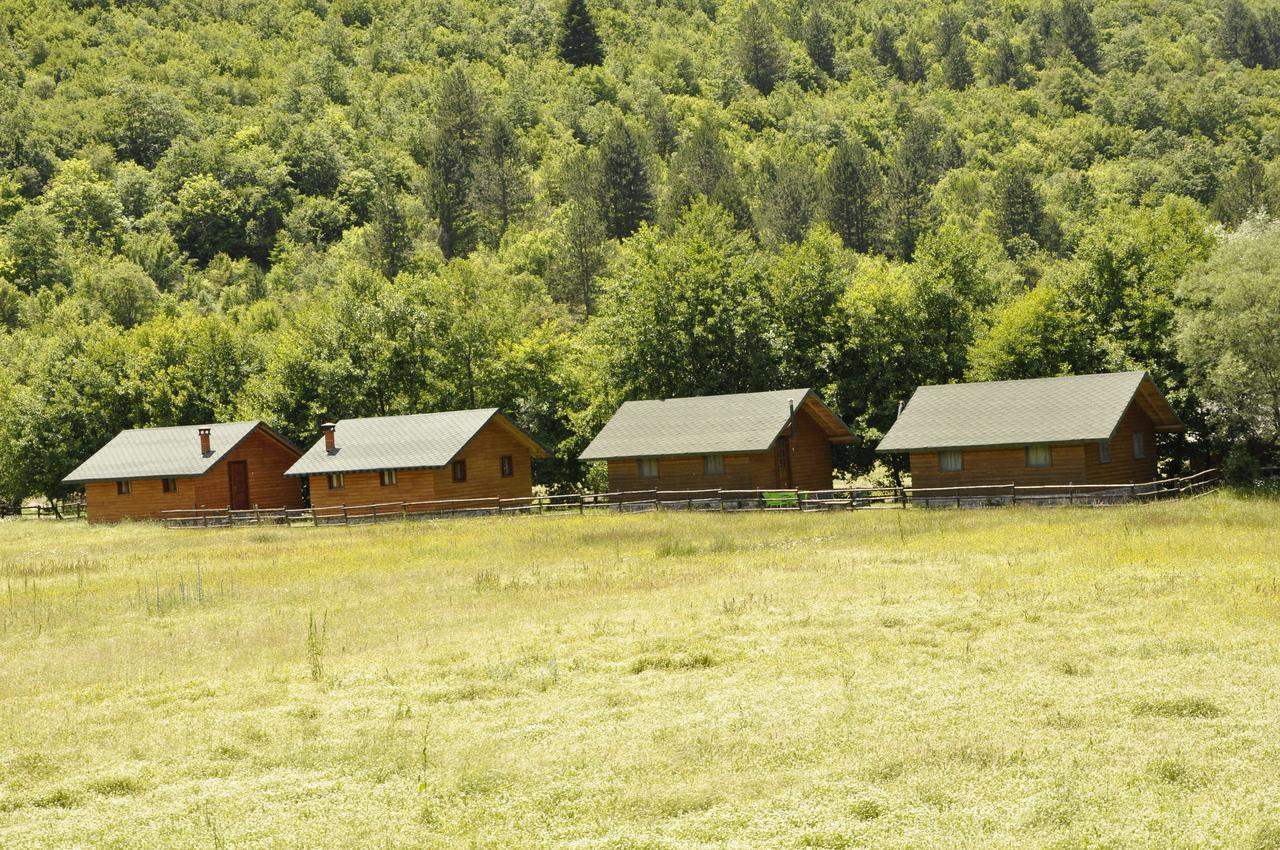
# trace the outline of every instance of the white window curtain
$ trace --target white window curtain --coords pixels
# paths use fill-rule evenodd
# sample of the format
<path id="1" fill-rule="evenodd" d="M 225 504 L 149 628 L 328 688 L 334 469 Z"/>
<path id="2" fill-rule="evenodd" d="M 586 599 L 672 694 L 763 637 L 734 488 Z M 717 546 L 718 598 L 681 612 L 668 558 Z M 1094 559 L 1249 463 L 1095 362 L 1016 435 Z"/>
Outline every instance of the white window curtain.
<path id="1" fill-rule="evenodd" d="M 954 449 L 956 450 L 944 450 L 939 453 L 939 467 L 941 471 L 946 472 L 962 471 L 962 450 Z"/>

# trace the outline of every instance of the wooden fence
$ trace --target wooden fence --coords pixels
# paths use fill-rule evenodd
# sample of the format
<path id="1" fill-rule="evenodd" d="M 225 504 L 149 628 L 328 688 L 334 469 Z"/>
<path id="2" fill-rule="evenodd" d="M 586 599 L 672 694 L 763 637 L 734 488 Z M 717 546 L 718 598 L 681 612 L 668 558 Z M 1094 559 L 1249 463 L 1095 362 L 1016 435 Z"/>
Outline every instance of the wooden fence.
<path id="1" fill-rule="evenodd" d="M 730 512 L 741 511 L 838 511 L 880 509 L 975 507 L 1021 504 L 1058 505 L 1108 505 L 1165 500 L 1202 495 L 1219 487 L 1219 470 L 1211 469 L 1189 476 L 1138 484 L 1017 486 L 1013 484 L 939 488 L 870 487 L 809 491 L 790 489 L 754 490 L 699 490 L 677 491 L 648 490 L 522 497 L 390 502 L 295 509 L 189 509 L 164 511 L 164 520 L 169 527 L 220 527 L 268 524 L 298 526 L 350 525 L 473 516 L 626 513 L 671 510 Z"/>
<path id="2" fill-rule="evenodd" d="M 52 518 L 60 519 L 67 518 L 83 518 L 85 514 L 85 503 L 81 501 L 69 501 L 65 502 L 56 502 L 16 505 L 0 502 L 0 518 L 9 516 L 28 517 L 33 517 L 37 519 Z"/>

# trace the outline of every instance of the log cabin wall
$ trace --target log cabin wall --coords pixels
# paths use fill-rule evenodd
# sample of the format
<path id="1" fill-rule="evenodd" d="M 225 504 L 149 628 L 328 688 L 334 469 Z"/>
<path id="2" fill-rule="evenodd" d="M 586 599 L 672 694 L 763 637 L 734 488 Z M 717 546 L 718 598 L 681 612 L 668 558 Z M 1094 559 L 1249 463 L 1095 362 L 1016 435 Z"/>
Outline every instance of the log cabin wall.
<path id="1" fill-rule="evenodd" d="M 1156 480 L 1158 476 L 1157 466 L 1158 456 L 1154 424 L 1136 400 L 1131 403 L 1110 442 L 1110 463 L 1102 463 L 1098 445 L 1086 446 L 1086 462 L 1088 483 L 1145 483 Z M 1141 433 L 1145 452 L 1145 458 L 1136 458 L 1134 448 L 1134 433 Z"/>
<path id="2" fill-rule="evenodd" d="M 912 488 L 934 488 L 1000 485 L 1058 485 L 1087 483 L 1085 445 L 1056 445 L 1051 447 L 1051 465 L 1047 467 L 1027 467 L 1026 462 L 1026 447 L 962 449 L 962 470 L 944 472 L 939 469 L 939 451 L 910 452 L 910 465 Z"/>
<path id="3" fill-rule="evenodd" d="M 709 475 L 705 474 L 705 461 L 702 455 L 657 458 L 658 478 L 640 477 L 638 459 L 608 460 L 609 487 L 611 491 L 665 490 L 672 491 L 713 489 L 755 489 L 758 461 L 763 458 L 764 466 L 771 469 L 771 453 L 752 455 L 723 455 L 724 474 Z"/>
<path id="4" fill-rule="evenodd" d="M 302 507 L 301 487 L 298 479 L 284 478 L 284 472 L 300 457 L 296 451 L 277 440 L 261 428 L 257 428 L 200 477 L 176 478 L 177 492 L 164 493 L 162 478 L 131 479 L 131 493 L 118 496 L 116 481 L 86 483 L 86 513 L 90 522 L 111 522 L 127 519 L 160 519 L 163 511 L 197 508 L 226 509 L 230 503 L 230 485 L 227 466 L 232 461 L 246 461 L 249 480 L 249 504 L 263 508 Z M 191 438 L 193 450 L 198 450 L 197 429 L 192 428 Z"/>
<path id="5" fill-rule="evenodd" d="M 329 489 L 327 475 L 309 475 L 311 504 L 315 508 L 327 508 L 345 505 L 353 506 L 397 502 L 430 501 L 435 499 L 435 471 L 430 469 L 397 470 L 395 484 L 382 486 L 379 472 L 360 472 L 344 473 L 341 488 Z"/>
<path id="6" fill-rule="evenodd" d="M 833 477 L 832 451 L 830 437 L 803 408 L 796 413 L 796 433 L 791 439 L 792 487 L 805 490 L 827 490 L 832 487 Z"/>
<path id="7" fill-rule="evenodd" d="M 532 493 L 532 456 L 527 444 L 515 435 L 503 421 L 495 417 L 485 424 L 458 453 L 453 460 L 466 460 L 466 481 L 454 482 L 452 464 L 434 471 L 436 499 L 460 499 L 497 497 L 506 498 L 529 497 Z M 504 455 L 512 458 L 512 475 L 504 478 L 501 473 L 501 459 Z"/>

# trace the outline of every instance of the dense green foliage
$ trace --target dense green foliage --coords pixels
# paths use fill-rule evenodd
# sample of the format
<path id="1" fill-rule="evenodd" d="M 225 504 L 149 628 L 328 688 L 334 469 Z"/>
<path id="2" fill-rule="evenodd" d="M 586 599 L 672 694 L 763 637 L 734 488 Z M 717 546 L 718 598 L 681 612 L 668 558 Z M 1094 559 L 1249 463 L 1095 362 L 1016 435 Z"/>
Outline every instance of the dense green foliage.
<path id="1" fill-rule="evenodd" d="M 1244 223 L 1280 213 L 1280 6 L 1176 0 L 1155 7 L 1104 0 L 1028 0 L 1015 4 L 728 2 L 633 3 L 334 0 L 247 0 L 226 4 L 0 1 L 0 417 L 0 498 L 58 492 L 59 477 L 121 427 L 261 416 L 306 441 L 322 418 L 499 404 L 569 459 L 622 398 L 642 394 L 742 390 L 813 384 L 867 439 L 840 460 L 850 472 L 869 469 L 875 441 L 916 383 L 1139 367 L 1152 371 L 1193 429 L 1177 456 L 1219 451 L 1242 437 L 1259 453 L 1275 449 L 1275 428 L 1237 412 L 1233 393 L 1254 378 L 1222 383 L 1192 319 L 1214 296 L 1181 284 L 1190 269 L 1239 259 L 1213 247 Z M 546 483 L 571 487 L 584 473 L 569 461 L 543 469 Z"/>

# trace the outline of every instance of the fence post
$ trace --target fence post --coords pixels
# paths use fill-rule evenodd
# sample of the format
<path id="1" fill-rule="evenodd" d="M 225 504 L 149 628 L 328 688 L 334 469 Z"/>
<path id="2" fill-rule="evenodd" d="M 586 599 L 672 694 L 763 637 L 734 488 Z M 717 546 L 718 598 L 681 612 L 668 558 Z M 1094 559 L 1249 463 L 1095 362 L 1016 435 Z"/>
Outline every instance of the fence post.
<path id="1" fill-rule="evenodd" d="M 407 506 L 405 501 L 401 501 L 401 517 L 402 521 L 407 520 Z"/>
<path id="2" fill-rule="evenodd" d="M 347 507 L 344 502 L 342 505 L 342 510 L 344 525 L 348 525 L 349 521 Z"/>
<path id="3" fill-rule="evenodd" d="M 585 514 L 585 498 L 584 494 L 577 494 L 577 501 L 580 515 Z"/>
<path id="4" fill-rule="evenodd" d="M 1074 505 L 1074 486 L 1073 482 L 1069 482 L 1068 487 L 1069 505 Z"/>

